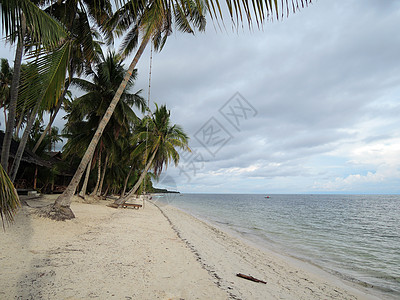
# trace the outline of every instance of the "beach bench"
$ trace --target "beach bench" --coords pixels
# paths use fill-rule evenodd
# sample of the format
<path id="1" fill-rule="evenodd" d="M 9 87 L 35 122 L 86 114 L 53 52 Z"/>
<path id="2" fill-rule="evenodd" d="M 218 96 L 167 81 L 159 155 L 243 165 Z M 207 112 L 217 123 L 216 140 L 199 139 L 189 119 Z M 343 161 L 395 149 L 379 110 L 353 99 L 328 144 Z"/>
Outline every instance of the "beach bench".
<path id="1" fill-rule="evenodd" d="M 135 209 L 138 209 L 143 206 L 140 204 L 122 203 L 124 204 L 121 204 L 122 209 L 123 208 L 127 208 L 131 207 Z"/>
<path id="2" fill-rule="evenodd" d="M 118 207 L 125 208 L 131 208 L 138 209 L 143 206 L 140 204 L 134 204 L 128 203 L 118 204 L 120 205 L 113 203 L 112 203 L 107 206 L 114 208 L 120 208 Z"/>

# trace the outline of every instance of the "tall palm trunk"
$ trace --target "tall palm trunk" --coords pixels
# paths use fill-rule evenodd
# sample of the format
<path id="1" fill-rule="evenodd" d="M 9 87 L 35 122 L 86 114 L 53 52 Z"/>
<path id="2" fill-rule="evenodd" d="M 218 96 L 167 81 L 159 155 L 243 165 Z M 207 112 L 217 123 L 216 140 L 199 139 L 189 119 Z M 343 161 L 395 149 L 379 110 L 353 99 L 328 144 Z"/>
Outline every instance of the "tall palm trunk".
<path id="1" fill-rule="evenodd" d="M 100 182 L 99 187 L 97 191 L 97 196 L 101 196 L 102 189 L 107 167 L 109 158 L 109 154 L 107 154 L 106 157 L 103 170 Z"/>
<path id="2" fill-rule="evenodd" d="M 79 165 L 70 183 L 64 192 L 56 200 L 54 204 L 54 209 L 60 211 L 59 216 L 54 217 L 54 213 L 52 218 L 62 220 L 71 219 L 75 217 L 70 207 L 71 200 L 85 170 L 88 163 L 91 158 L 94 151 L 103 132 L 113 113 L 130 78 L 139 59 L 143 53 L 150 39 L 150 34 L 143 39 L 137 52 L 114 97 L 102 119 Z"/>
<path id="3" fill-rule="evenodd" d="M 24 38 L 26 30 L 26 20 L 24 14 L 22 14 L 21 19 L 21 28 L 19 32 L 18 42 L 15 56 L 13 77 L 10 89 L 10 101 L 9 108 L 8 121 L 6 125 L 6 130 L 3 142 L 1 157 L 1 164 L 6 172 L 8 169 L 8 165 L 9 155 L 13 132 L 15 124 L 17 102 L 18 94 L 20 79 L 22 58 L 23 54 L 24 42 Z"/>
<path id="4" fill-rule="evenodd" d="M 125 197 L 120 198 L 115 201 L 114 203 L 119 205 L 125 203 L 128 199 L 130 197 L 137 191 L 147 174 L 147 173 L 150 168 L 152 164 L 158 149 L 158 146 L 157 146 L 152 156 L 146 166 L 144 170 L 138 180 L 134 186 L 128 193 Z"/>
<path id="5" fill-rule="evenodd" d="M 26 144 L 28 140 L 29 135 L 33 126 L 38 112 L 40 107 L 40 102 L 38 102 L 35 106 L 30 116 L 22 137 L 16 154 L 11 168 L 10 174 L 10 178 L 13 183 L 14 183 L 20 164 L 23 153 L 25 149 Z"/>
<path id="6" fill-rule="evenodd" d="M 88 166 L 86 170 L 86 173 L 84 182 L 80 193 L 79 194 L 80 196 L 84 198 L 86 194 L 87 187 L 90 173 L 91 169 L 92 160 L 90 160 L 88 164 Z"/>

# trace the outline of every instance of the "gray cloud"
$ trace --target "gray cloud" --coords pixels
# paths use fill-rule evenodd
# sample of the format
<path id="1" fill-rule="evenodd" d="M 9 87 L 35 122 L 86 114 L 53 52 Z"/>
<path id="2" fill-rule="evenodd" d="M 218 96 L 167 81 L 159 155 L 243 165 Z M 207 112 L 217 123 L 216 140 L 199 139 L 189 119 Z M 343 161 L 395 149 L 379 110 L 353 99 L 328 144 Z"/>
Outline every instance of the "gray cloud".
<path id="1" fill-rule="evenodd" d="M 231 32 L 216 32 L 210 23 L 206 33 L 194 36 L 176 33 L 171 36 L 162 52 L 153 54 L 151 102 L 166 103 L 171 110 L 173 122 L 182 125 L 191 138 L 191 146 L 195 152 L 203 154 L 205 160 L 195 174 L 191 173 L 189 181 L 180 170 L 169 166 L 168 170 L 183 191 L 220 192 L 226 191 L 261 192 L 265 190 L 279 192 L 311 192 L 345 190 L 349 192 L 361 192 L 364 186 L 366 192 L 398 192 L 398 184 L 393 184 L 400 175 L 388 168 L 382 171 L 381 165 L 400 166 L 400 159 L 393 159 L 400 137 L 398 132 L 400 109 L 400 61 L 397 56 L 400 46 L 400 4 L 396 1 L 343 1 L 318 1 L 287 19 L 267 23 L 262 30 Z M 211 117 L 216 118 L 233 137 L 214 157 L 196 140 L 195 135 Z M 257 115 L 242 122 L 238 132 L 218 111 L 236 92 L 240 92 L 257 111 Z M 143 95 L 147 97 L 149 54 L 148 50 L 138 64 L 139 77 L 136 87 L 145 89 Z M 366 175 L 368 171 L 382 175 L 387 185 L 381 182 L 382 190 L 372 182 L 377 176 Z M 375 163 L 370 149 L 380 149 L 386 158 Z M 190 161 L 181 159 L 181 168 L 187 166 Z M 358 173 L 364 181 L 356 182 Z"/>

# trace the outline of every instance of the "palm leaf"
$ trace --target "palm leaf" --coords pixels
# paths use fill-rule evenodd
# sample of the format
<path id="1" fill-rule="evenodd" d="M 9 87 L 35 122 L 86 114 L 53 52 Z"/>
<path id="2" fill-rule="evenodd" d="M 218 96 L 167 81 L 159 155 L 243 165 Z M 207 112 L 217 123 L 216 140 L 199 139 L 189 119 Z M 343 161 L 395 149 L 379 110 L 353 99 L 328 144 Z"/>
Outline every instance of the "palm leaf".
<path id="1" fill-rule="evenodd" d="M 73 78 L 71 81 L 71 85 L 75 86 L 82 90 L 86 92 L 90 92 L 95 90 L 96 86 L 96 85 L 89 81 L 84 79 L 78 78 Z"/>
<path id="2" fill-rule="evenodd" d="M 27 105 L 27 107 L 34 107 L 36 103 L 41 102 L 42 107 L 45 109 L 49 109 L 56 104 L 63 90 L 65 82 L 65 78 L 70 56 L 71 42 L 67 42 L 59 48 L 46 55 L 42 55 L 32 62 L 28 64 L 26 73 L 22 80 L 20 91 L 20 96 Z"/>
<path id="3" fill-rule="evenodd" d="M 31 38 L 34 43 L 39 45 L 39 44 L 46 48 L 55 48 L 60 42 L 64 41 L 68 34 L 67 33 L 62 25 L 48 14 L 42 10 L 30 0 L 0 0 L 2 25 L 3 30 L 7 36 L 13 35 L 18 28 L 20 28 L 22 20 L 22 12 L 26 19 L 27 26 L 31 31 Z"/>
<path id="4" fill-rule="evenodd" d="M 4 229 L 6 223 L 12 223 L 14 219 L 14 216 L 17 210 L 20 206 L 19 198 L 17 193 L 10 179 L 5 171 L 0 164 L 0 213 L 2 221 L 3 227 Z"/>

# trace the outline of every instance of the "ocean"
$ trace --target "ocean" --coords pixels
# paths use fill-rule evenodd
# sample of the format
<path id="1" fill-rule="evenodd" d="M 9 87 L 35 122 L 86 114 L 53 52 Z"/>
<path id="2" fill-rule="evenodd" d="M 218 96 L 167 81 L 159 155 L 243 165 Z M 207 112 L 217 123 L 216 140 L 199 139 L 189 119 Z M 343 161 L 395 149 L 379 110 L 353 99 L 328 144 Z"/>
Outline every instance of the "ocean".
<path id="1" fill-rule="evenodd" d="M 320 267 L 326 271 L 364 286 L 373 288 L 390 297 L 400 298 L 400 195 L 307 195 L 303 194 L 277 195 L 266 195 L 224 194 L 167 194 L 158 199 L 159 204 L 168 203 L 221 228 L 236 233 L 242 237 L 274 251 L 292 256 Z"/>

